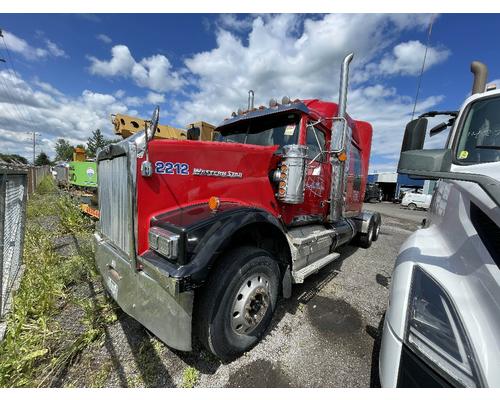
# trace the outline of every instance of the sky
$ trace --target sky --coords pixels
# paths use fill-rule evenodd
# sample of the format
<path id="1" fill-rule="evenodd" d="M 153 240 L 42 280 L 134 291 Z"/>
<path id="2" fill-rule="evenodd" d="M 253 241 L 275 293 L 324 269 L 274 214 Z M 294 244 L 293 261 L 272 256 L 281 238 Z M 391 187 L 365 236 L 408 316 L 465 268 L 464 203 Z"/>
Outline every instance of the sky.
<path id="1" fill-rule="evenodd" d="M 395 172 L 405 125 L 411 118 L 430 20 L 434 20 L 416 112 L 417 115 L 429 110 L 456 110 L 470 93 L 472 82 L 470 62 L 477 59 L 489 65 L 489 82 L 500 79 L 500 57 L 494 39 L 500 37 L 500 15 L 472 14 L 260 14 L 1 14 L 0 24 L 4 37 L 0 41 L 0 87 L 0 153 L 19 153 L 32 160 L 31 132 L 37 131 L 37 152 L 43 151 L 54 157 L 54 144 L 58 138 L 65 138 L 73 145 L 84 144 L 94 129 L 100 129 L 107 137 L 113 137 L 110 114 L 124 113 L 148 119 L 155 105 L 160 105 L 160 123 L 181 127 L 197 120 L 204 120 L 216 125 L 238 108 L 246 107 L 249 88 L 255 91 L 255 105 L 267 105 L 270 98 L 316 98 L 337 102 L 340 65 L 346 53 L 353 52 L 347 110 L 353 118 L 370 122 L 374 126 L 370 172 Z"/>

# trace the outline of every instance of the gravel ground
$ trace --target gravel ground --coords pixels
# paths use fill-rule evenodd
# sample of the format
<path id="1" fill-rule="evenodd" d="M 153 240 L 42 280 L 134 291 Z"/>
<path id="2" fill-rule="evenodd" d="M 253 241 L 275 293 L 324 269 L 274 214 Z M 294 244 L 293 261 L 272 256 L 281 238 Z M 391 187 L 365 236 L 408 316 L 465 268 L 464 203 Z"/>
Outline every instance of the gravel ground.
<path id="1" fill-rule="evenodd" d="M 198 370 L 196 386 L 201 387 L 366 387 L 378 385 L 378 354 L 382 322 L 386 307 L 390 277 L 398 249 L 405 239 L 418 227 L 426 212 L 403 210 L 398 204 L 368 204 L 366 208 L 382 212 L 383 223 L 379 239 L 368 249 L 346 246 L 340 250 L 342 257 L 307 279 L 303 285 L 294 285 L 292 299 L 281 300 L 269 331 L 256 347 L 238 359 L 228 364 L 222 364 L 197 344 L 192 353 L 183 353 L 169 349 L 131 318 L 120 311 L 118 321 L 108 327 L 104 343 L 95 344 L 86 350 L 67 372 L 60 385 L 65 386 L 95 386 L 120 387 L 128 386 L 171 387 L 186 385 L 186 371 Z M 87 288 L 89 296 L 102 291 L 100 283 L 96 282 L 95 287 Z"/>

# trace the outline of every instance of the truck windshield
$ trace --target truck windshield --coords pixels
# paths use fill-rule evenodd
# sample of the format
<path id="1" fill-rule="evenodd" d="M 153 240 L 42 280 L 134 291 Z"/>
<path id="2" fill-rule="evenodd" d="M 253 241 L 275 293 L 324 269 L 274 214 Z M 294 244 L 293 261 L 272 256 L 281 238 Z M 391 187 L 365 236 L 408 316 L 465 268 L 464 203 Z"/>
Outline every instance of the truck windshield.
<path id="1" fill-rule="evenodd" d="M 456 157 L 461 163 L 473 164 L 500 161 L 500 96 L 496 96 L 474 102 L 470 107 L 463 124 L 457 148 Z"/>
<path id="2" fill-rule="evenodd" d="M 219 129 L 219 133 L 216 140 L 224 142 L 232 142 L 265 146 L 279 145 L 281 147 L 292 144 L 297 144 L 300 125 L 300 115 L 294 114 L 286 114 L 284 115 L 275 115 L 246 120 L 230 126 L 226 128 L 223 127 Z"/>

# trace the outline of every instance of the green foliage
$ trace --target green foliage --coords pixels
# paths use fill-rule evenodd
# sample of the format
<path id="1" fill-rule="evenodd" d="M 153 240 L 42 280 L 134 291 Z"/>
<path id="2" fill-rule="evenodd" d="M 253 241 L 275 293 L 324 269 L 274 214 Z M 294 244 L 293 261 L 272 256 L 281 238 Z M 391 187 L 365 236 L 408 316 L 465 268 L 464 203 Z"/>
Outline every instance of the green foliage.
<path id="1" fill-rule="evenodd" d="M 71 161 L 73 157 L 73 146 L 66 140 L 61 138 L 57 140 L 55 147 L 56 156 L 55 159 L 61 161 Z"/>
<path id="2" fill-rule="evenodd" d="M 46 175 L 39 184 L 37 188 L 36 189 L 36 194 L 41 195 L 54 194 L 58 191 L 57 190 L 53 177 L 50 175 Z"/>
<path id="3" fill-rule="evenodd" d="M 24 256 L 25 270 L 20 287 L 13 299 L 13 306 L 9 315 L 5 339 L 0 344 L 0 387 L 12 386 L 19 387 L 50 386 L 62 371 L 70 365 L 81 352 L 93 343 L 103 341 L 105 325 L 116 321 L 116 307 L 101 294 L 91 298 L 80 299 L 71 289 L 77 282 L 91 282 L 97 276 L 91 242 L 92 222 L 82 215 L 69 197 L 50 189 L 50 183 L 47 179 L 46 187 L 33 195 L 28 204 L 28 218 L 26 226 Z M 77 314 L 84 314 L 80 322 L 84 328 L 82 332 L 71 333 L 60 328 L 59 315 L 69 306 L 82 310 Z M 55 245 L 56 239 L 62 237 L 71 237 L 77 250 L 68 255 L 63 255 L 57 251 Z M 102 380 L 106 374 L 104 371 L 98 379 Z"/>
<path id="4" fill-rule="evenodd" d="M 91 158 L 95 158 L 98 150 L 103 148 L 111 143 L 112 141 L 105 138 L 103 134 L 101 133 L 100 129 L 96 129 L 96 130 L 92 132 L 92 136 L 88 138 L 87 145 L 87 156 Z"/>
<path id="5" fill-rule="evenodd" d="M 193 367 L 188 367 L 184 369 L 183 374 L 182 387 L 185 388 L 192 388 L 195 386 L 199 379 L 199 371 Z"/>
<path id="6" fill-rule="evenodd" d="M 92 228 L 93 224 L 91 220 L 87 216 L 83 215 L 75 201 L 68 196 L 64 195 L 58 199 L 57 204 L 58 211 L 60 218 L 60 224 L 63 229 L 64 227 L 63 233 L 90 232 Z"/>
<path id="7" fill-rule="evenodd" d="M 45 152 L 40 152 L 36 158 L 35 161 L 35 165 L 38 166 L 47 165 L 51 165 L 51 162 L 49 158 Z"/>

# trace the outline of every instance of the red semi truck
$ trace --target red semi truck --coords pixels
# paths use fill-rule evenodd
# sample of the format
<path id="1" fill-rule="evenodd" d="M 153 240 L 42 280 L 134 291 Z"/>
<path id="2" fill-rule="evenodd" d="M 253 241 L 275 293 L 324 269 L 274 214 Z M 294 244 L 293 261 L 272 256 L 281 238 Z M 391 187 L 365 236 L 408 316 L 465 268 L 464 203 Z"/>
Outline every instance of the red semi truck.
<path id="1" fill-rule="evenodd" d="M 350 118 L 346 112 L 347 88 L 350 53 L 342 63 L 339 104 L 318 100 L 270 101 L 269 107 L 253 108 L 253 91 L 247 111 L 235 113 L 216 128 L 215 142 L 183 141 L 151 139 L 158 123 L 158 107 L 147 130 L 101 151 L 98 156 L 98 182 L 101 218 L 95 233 L 97 264 L 109 292 L 123 310 L 135 318 L 168 345 L 179 350 L 190 351 L 194 333 L 209 350 L 222 359 L 231 359 L 252 347 L 264 333 L 270 322 L 279 296 L 290 297 L 292 283 L 298 283 L 339 257 L 337 248 L 353 240 L 367 248 L 379 235 L 381 215 L 362 211 L 372 137 L 371 124 Z"/>

